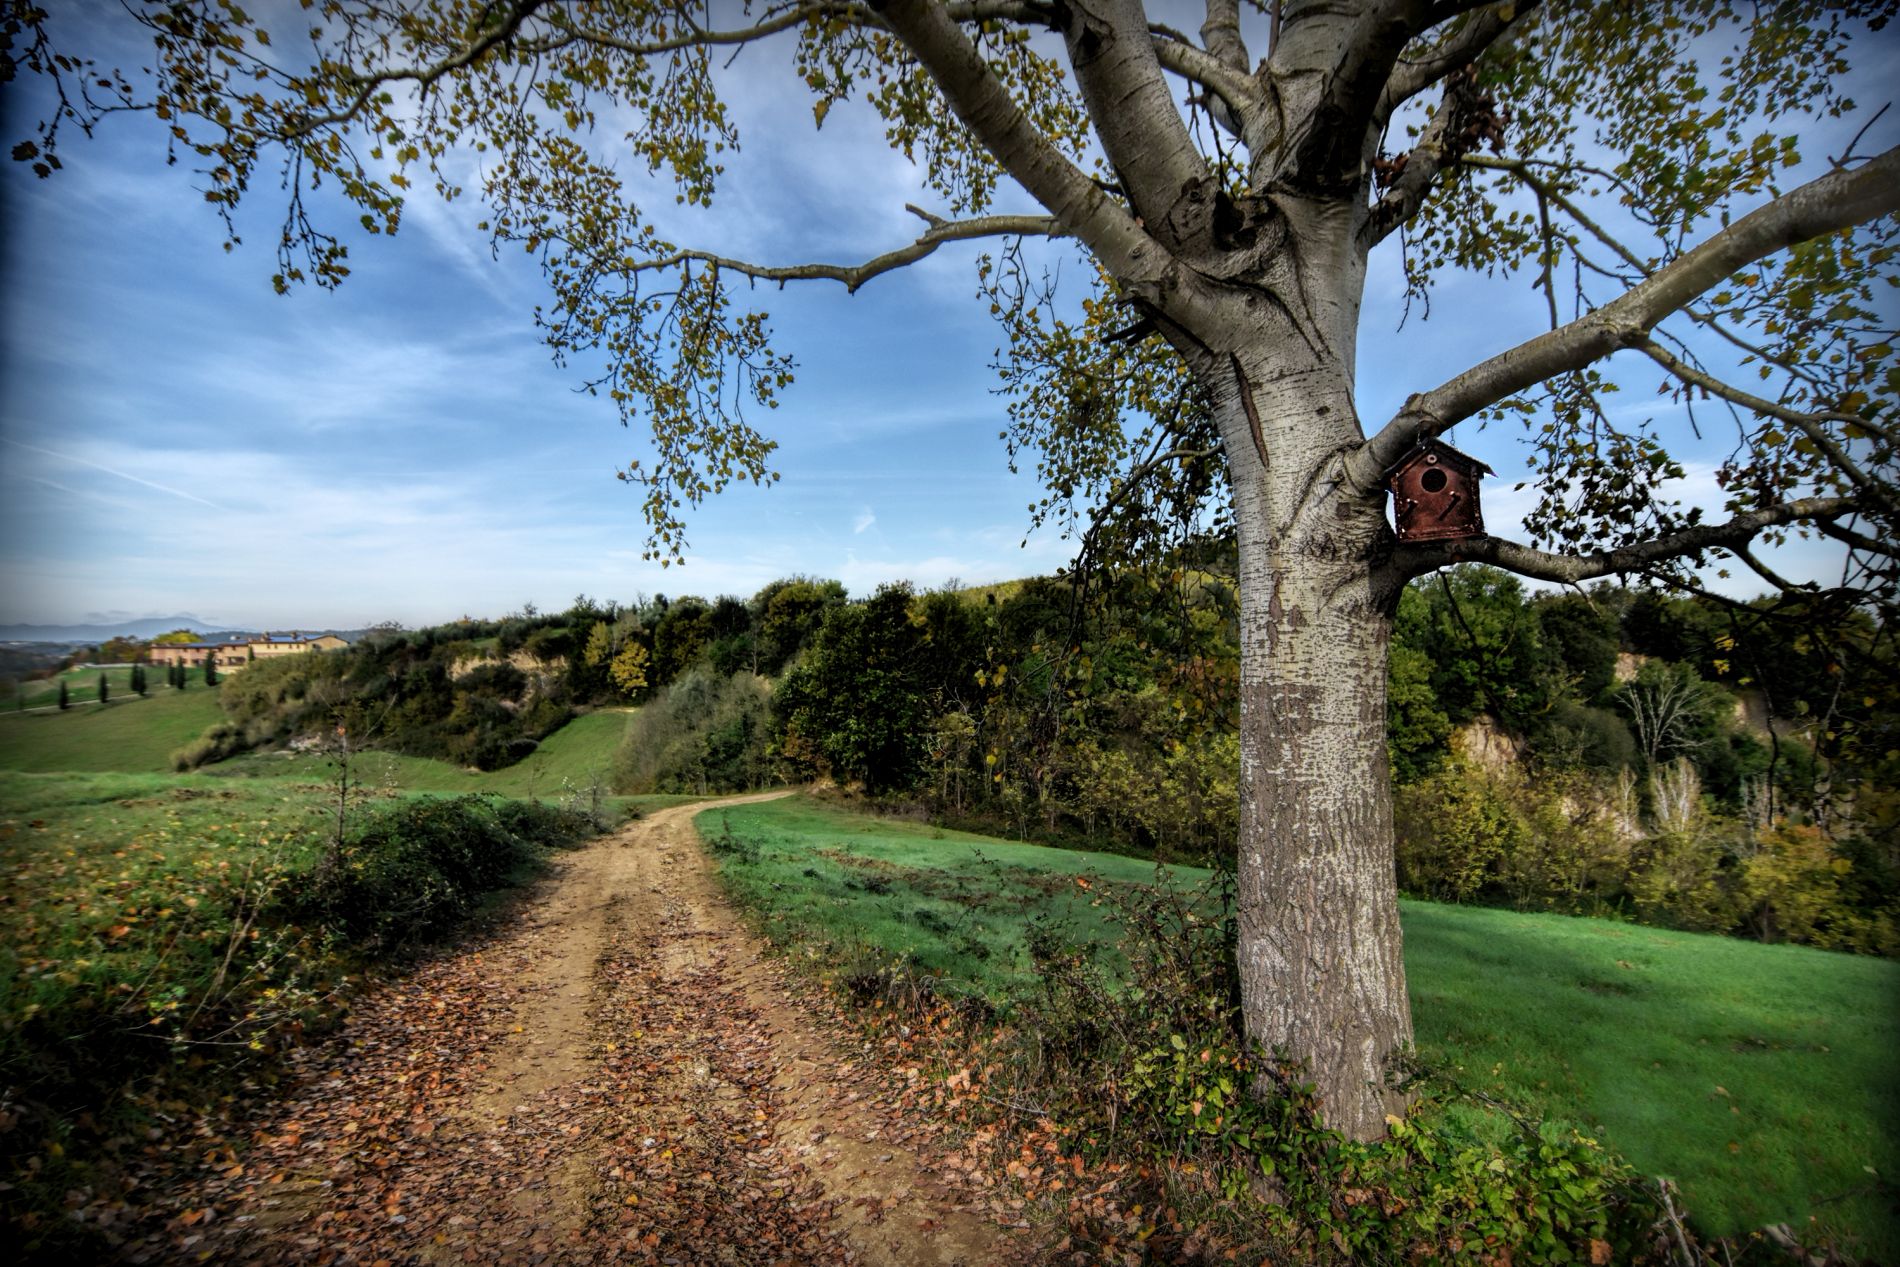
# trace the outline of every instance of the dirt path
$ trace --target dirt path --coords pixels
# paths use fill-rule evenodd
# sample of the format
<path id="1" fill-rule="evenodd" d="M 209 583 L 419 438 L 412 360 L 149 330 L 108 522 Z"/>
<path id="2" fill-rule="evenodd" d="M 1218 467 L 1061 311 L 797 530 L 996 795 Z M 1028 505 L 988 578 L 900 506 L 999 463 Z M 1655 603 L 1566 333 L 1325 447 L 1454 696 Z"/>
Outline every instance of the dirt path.
<path id="1" fill-rule="evenodd" d="M 853 1056 L 794 1002 L 719 893 L 689 820 L 701 805 L 663 811 L 564 859 L 496 938 L 438 960 L 361 1002 L 340 1040 L 308 1051 L 292 1088 L 253 1129 L 253 1148 L 208 1177 L 160 1241 L 146 1241 L 134 1258 L 206 1257 L 216 1262 L 765 1264 L 770 1263 L 986 1264 L 1010 1257 L 1010 1235 L 941 1185 L 852 1070 Z"/>

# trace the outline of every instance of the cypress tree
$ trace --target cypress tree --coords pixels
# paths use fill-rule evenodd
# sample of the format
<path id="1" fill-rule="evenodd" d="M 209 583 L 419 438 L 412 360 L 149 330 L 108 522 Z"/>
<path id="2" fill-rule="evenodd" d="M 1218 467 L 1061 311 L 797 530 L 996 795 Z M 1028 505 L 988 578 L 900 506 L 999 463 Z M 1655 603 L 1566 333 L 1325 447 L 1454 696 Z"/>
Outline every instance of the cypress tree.
<path id="1" fill-rule="evenodd" d="M 63 678 L 59 683 L 57 707 L 61 710 L 67 710 L 70 706 L 68 687 Z"/>
<path id="2" fill-rule="evenodd" d="M 215 686 L 218 682 L 218 676 L 216 668 L 216 650 L 207 650 L 204 663 L 204 681 L 207 686 Z"/>
<path id="3" fill-rule="evenodd" d="M 142 665 L 134 664 L 132 668 L 130 686 L 134 693 L 142 697 L 146 694 L 146 676 Z"/>
<path id="4" fill-rule="evenodd" d="M 98 689 L 98 700 L 102 705 L 107 703 L 109 699 L 109 686 L 108 675 L 102 671 L 100 675 Z"/>

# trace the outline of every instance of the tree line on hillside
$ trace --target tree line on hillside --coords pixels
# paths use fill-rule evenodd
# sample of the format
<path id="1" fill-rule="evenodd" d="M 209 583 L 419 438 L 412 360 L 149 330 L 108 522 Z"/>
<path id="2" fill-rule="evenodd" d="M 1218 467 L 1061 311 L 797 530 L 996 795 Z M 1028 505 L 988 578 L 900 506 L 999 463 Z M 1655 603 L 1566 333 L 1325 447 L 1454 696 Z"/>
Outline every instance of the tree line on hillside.
<path id="1" fill-rule="evenodd" d="M 567 608 L 415 630 L 379 629 L 345 652 L 260 662 L 221 686 L 225 719 L 177 757 L 182 766 L 346 729 L 357 742 L 492 770 L 519 760 L 581 709 L 639 705 L 613 765 L 617 791 L 719 793 L 790 781 L 828 780 L 971 829 L 1225 865 L 1238 832 L 1238 638 L 1230 553 L 1208 546 L 1163 566 L 1101 575 L 1081 593 L 1070 578 L 1038 578 L 982 590 L 917 592 L 899 583 L 852 602 L 838 581 L 786 577 L 747 599 L 651 596 L 624 606 L 581 597 Z M 1743 604 L 1619 587 L 1531 594 L 1510 574 L 1471 564 L 1416 583 L 1403 594 L 1394 627 L 1388 695 L 1388 751 L 1397 784 L 1400 883 L 1419 897 L 1593 913 L 1883 954 L 1900 952 L 1900 868 L 1891 633 L 1858 608 L 1824 599 Z"/>
<path id="2" fill-rule="evenodd" d="M 1394 623 L 1387 746 L 1398 783 L 1400 881 L 1416 896 L 1638 918 L 1648 922 L 1879 953 L 1900 953 L 1900 874 L 1892 637 L 1860 608 L 1827 598 L 1746 604 L 1620 587 L 1532 594 L 1505 572 L 1467 565 L 1411 586 Z M 1170 569 L 1110 577 L 1083 603 L 1068 581 L 1041 579 L 975 595 L 888 585 L 864 600 L 829 604 L 801 652 L 772 680 L 708 655 L 653 691 L 626 739 L 616 771 L 622 790 L 731 791 L 776 779 L 828 778 L 962 826 L 1224 864 L 1236 834 L 1238 643 L 1233 591 L 1217 552 Z"/>

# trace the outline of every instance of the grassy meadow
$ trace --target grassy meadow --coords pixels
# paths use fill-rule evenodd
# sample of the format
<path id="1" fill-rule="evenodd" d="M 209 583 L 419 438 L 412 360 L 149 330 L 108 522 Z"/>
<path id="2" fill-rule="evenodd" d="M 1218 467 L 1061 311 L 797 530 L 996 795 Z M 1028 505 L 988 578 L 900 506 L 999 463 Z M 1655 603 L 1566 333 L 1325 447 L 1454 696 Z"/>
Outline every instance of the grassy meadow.
<path id="1" fill-rule="evenodd" d="M 1675 1178 L 1700 1225 L 1720 1235 L 1814 1218 L 1859 1238 L 1877 1261 L 1900 1260 L 1889 1208 L 1871 1189 L 1872 1174 L 1900 1174 L 1900 1093 L 1890 1070 L 1900 1043 L 1900 963 L 1587 919 L 1404 902 L 1407 961 L 1420 1056 L 1464 1086 L 1600 1135 L 1642 1172 Z M 1156 868 L 1126 858 L 1035 847 L 852 814 L 800 798 L 710 811 L 695 820 L 717 855 L 727 887 L 780 937 L 907 958 L 946 983 L 1004 1002 L 1029 979 L 1025 935 L 1033 919 L 1060 922 L 1079 938 L 1105 944 L 1115 936 L 1077 878 L 1099 885 L 1153 881 Z M 1166 868 L 1165 881 L 1190 888 L 1208 878 L 1195 868 Z"/>
<path id="2" fill-rule="evenodd" d="M 116 695 L 104 706 L 91 704 L 63 711 L 16 713 L 0 712 L 0 770 L 41 773 L 64 772 L 168 772 L 170 754 L 199 736 L 209 726 L 222 718 L 217 691 L 198 682 L 183 691 L 157 685 L 146 698 Z"/>
<path id="3" fill-rule="evenodd" d="M 75 668 L 50 678 L 18 682 L 0 696 L 0 707 L 15 708 L 22 706 L 29 708 L 56 706 L 60 682 L 65 682 L 70 702 L 75 704 L 96 702 L 101 675 L 107 679 L 109 698 L 113 700 L 133 698 L 130 665 L 105 668 Z M 164 683 L 166 669 L 162 666 L 146 665 L 147 691 L 154 694 L 161 689 L 171 690 Z M 193 686 L 203 689 L 201 670 L 193 674 Z"/>
<path id="4" fill-rule="evenodd" d="M 544 739 L 533 753 L 514 765 L 493 771 L 473 770 L 435 759 L 371 750 L 353 757 L 353 775 L 367 787 L 383 787 L 407 791 L 449 793 L 490 793 L 506 796 L 552 798 L 589 794 L 598 782 L 604 796 L 615 751 L 633 714 L 629 710 L 602 710 L 577 717 Z M 225 776 L 279 778 L 324 778 L 332 775 L 334 760 L 322 755 L 279 752 L 243 756 L 208 768 L 207 772 Z"/>

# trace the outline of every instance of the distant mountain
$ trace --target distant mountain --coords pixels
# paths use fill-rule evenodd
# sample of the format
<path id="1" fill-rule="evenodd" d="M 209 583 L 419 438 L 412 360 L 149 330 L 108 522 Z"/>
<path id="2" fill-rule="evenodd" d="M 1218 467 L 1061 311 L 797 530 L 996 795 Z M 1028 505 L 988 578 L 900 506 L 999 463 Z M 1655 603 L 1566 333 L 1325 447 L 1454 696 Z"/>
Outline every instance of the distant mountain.
<path id="1" fill-rule="evenodd" d="M 200 633 L 218 633 L 229 632 L 225 627 L 207 625 L 188 613 L 171 616 L 148 618 L 107 625 L 0 625 L 0 641 L 11 642 L 100 643 L 114 637 L 149 639 L 178 628 L 188 628 Z"/>

